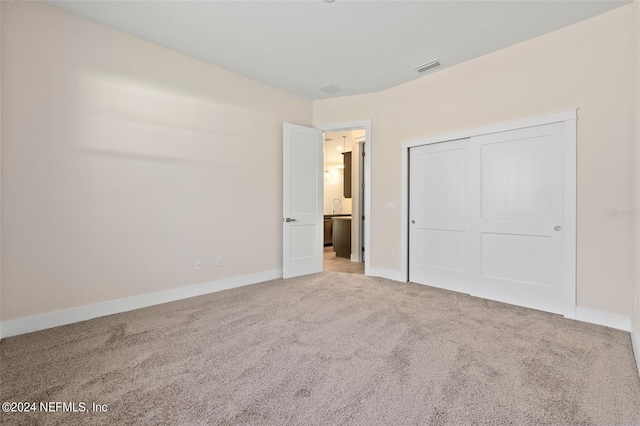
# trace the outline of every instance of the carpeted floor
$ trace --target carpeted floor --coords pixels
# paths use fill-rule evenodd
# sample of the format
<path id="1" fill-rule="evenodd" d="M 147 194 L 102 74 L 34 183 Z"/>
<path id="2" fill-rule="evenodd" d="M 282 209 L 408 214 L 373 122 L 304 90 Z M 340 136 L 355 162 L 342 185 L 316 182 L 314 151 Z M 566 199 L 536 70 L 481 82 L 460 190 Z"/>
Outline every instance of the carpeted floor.
<path id="1" fill-rule="evenodd" d="M 0 420 L 6 424 L 74 424 L 283 425 L 466 425 L 471 424 L 514 425 L 589 425 L 640 424 L 640 385 L 628 333 L 570 320 L 558 316 L 422 286 L 356 275 L 327 272 L 306 277 L 268 282 L 7 339 L 0 346 L 1 401 L 76 402 L 107 404 L 107 413 L 1 413 Z"/>

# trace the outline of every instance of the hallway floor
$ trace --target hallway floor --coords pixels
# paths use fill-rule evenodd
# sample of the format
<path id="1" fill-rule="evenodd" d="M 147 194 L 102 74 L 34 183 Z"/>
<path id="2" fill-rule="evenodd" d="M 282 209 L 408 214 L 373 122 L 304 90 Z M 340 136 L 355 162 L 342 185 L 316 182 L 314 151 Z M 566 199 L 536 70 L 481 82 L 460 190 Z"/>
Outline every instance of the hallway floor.
<path id="1" fill-rule="evenodd" d="M 328 271 L 348 273 L 359 274 L 364 274 L 364 262 L 351 262 L 349 259 L 336 257 L 336 254 L 331 246 L 324 248 L 324 258 L 323 269 L 325 272 Z"/>

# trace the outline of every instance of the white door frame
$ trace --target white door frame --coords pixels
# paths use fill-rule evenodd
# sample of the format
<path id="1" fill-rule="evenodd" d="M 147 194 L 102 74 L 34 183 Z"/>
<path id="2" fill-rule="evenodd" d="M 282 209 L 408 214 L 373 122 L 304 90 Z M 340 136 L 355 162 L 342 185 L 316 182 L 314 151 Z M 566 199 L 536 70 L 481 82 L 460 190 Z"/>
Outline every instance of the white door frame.
<path id="1" fill-rule="evenodd" d="M 352 245 L 351 262 L 363 262 L 364 258 L 363 254 L 364 242 L 363 233 L 364 235 L 364 221 L 361 219 L 364 215 L 364 156 L 365 140 L 361 140 L 352 142 L 352 216 L 358 213 L 356 221 L 352 221 L 352 234 Z"/>
<path id="2" fill-rule="evenodd" d="M 371 183 L 372 171 L 371 167 L 372 161 L 372 138 L 371 134 L 372 128 L 372 119 L 358 121 L 318 125 L 314 126 L 325 132 L 330 132 L 356 130 L 365 130 L 365 136 L 364 179 L 364 195 L 365 199 L 364 206 L 364 248 L 365 275 L 370 275 L 371 261 Z"/>
<path id="3" fill-rule="evenodd" d="M 409 280 L 408 264 L 409 252 L 408 244 L 409 240 L 409 149 L 418 146 L 437 143 L 535 126 L 563 122 L 565 127 L 564 168 L 564 210 L 565 256 L 564 277 L 571 285 L 571 298 L 574 302 L 573 311 L 564 317 L 575 319 L 576 291 L 576 186 L 577 182 L 576 167 L 577 131 L 576 127 L 577 115 L 577 108 L 565 111 L 501 123 L 439 135 L 402 142 L 402 154 L 401 175 L 402 179 L 401 196 L 401 248 L 400 252 L 401 266 L 401 278 L 404 282 Z"/>

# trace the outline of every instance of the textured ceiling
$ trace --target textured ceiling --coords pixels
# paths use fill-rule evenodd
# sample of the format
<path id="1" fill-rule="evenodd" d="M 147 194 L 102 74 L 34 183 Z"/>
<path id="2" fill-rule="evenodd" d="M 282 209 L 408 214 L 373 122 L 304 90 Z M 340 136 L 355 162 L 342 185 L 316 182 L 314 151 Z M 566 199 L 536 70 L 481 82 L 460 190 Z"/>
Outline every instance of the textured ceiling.
<path id="1" fill-rule="evenodd" d="M 49 1 L 51 4 L 85 17 L 234 71 L 310 99 L 318 99 L 379 91 L 421 77 L 413 68 L 437 58 L 443 65 L 427 73 L 433 73 L 459 63 L 571 24 L 630 2 L 624 1 L 355 1 L 336 0 L 333 4 L 317 0 L 279 1 Z M 329 95 L 318 89 L 329 84 L 341 87 L 343 91 Z"/>

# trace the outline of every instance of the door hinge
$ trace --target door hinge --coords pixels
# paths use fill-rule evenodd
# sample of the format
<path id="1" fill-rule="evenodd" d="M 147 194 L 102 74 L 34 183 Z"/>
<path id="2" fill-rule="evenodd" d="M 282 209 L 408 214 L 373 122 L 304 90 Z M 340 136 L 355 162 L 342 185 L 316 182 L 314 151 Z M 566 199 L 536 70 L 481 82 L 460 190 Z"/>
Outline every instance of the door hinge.
<path id="1" fill-rule="evenodd" d="M 363 214 L 362 219 L 363 220 L 365 220 L 365 216 Z"/>
<path id="2" fill-rule="evenodd" d="M 365 154 L 365 151 L 362 151 L 362 155 L 364 158 Z"/>

